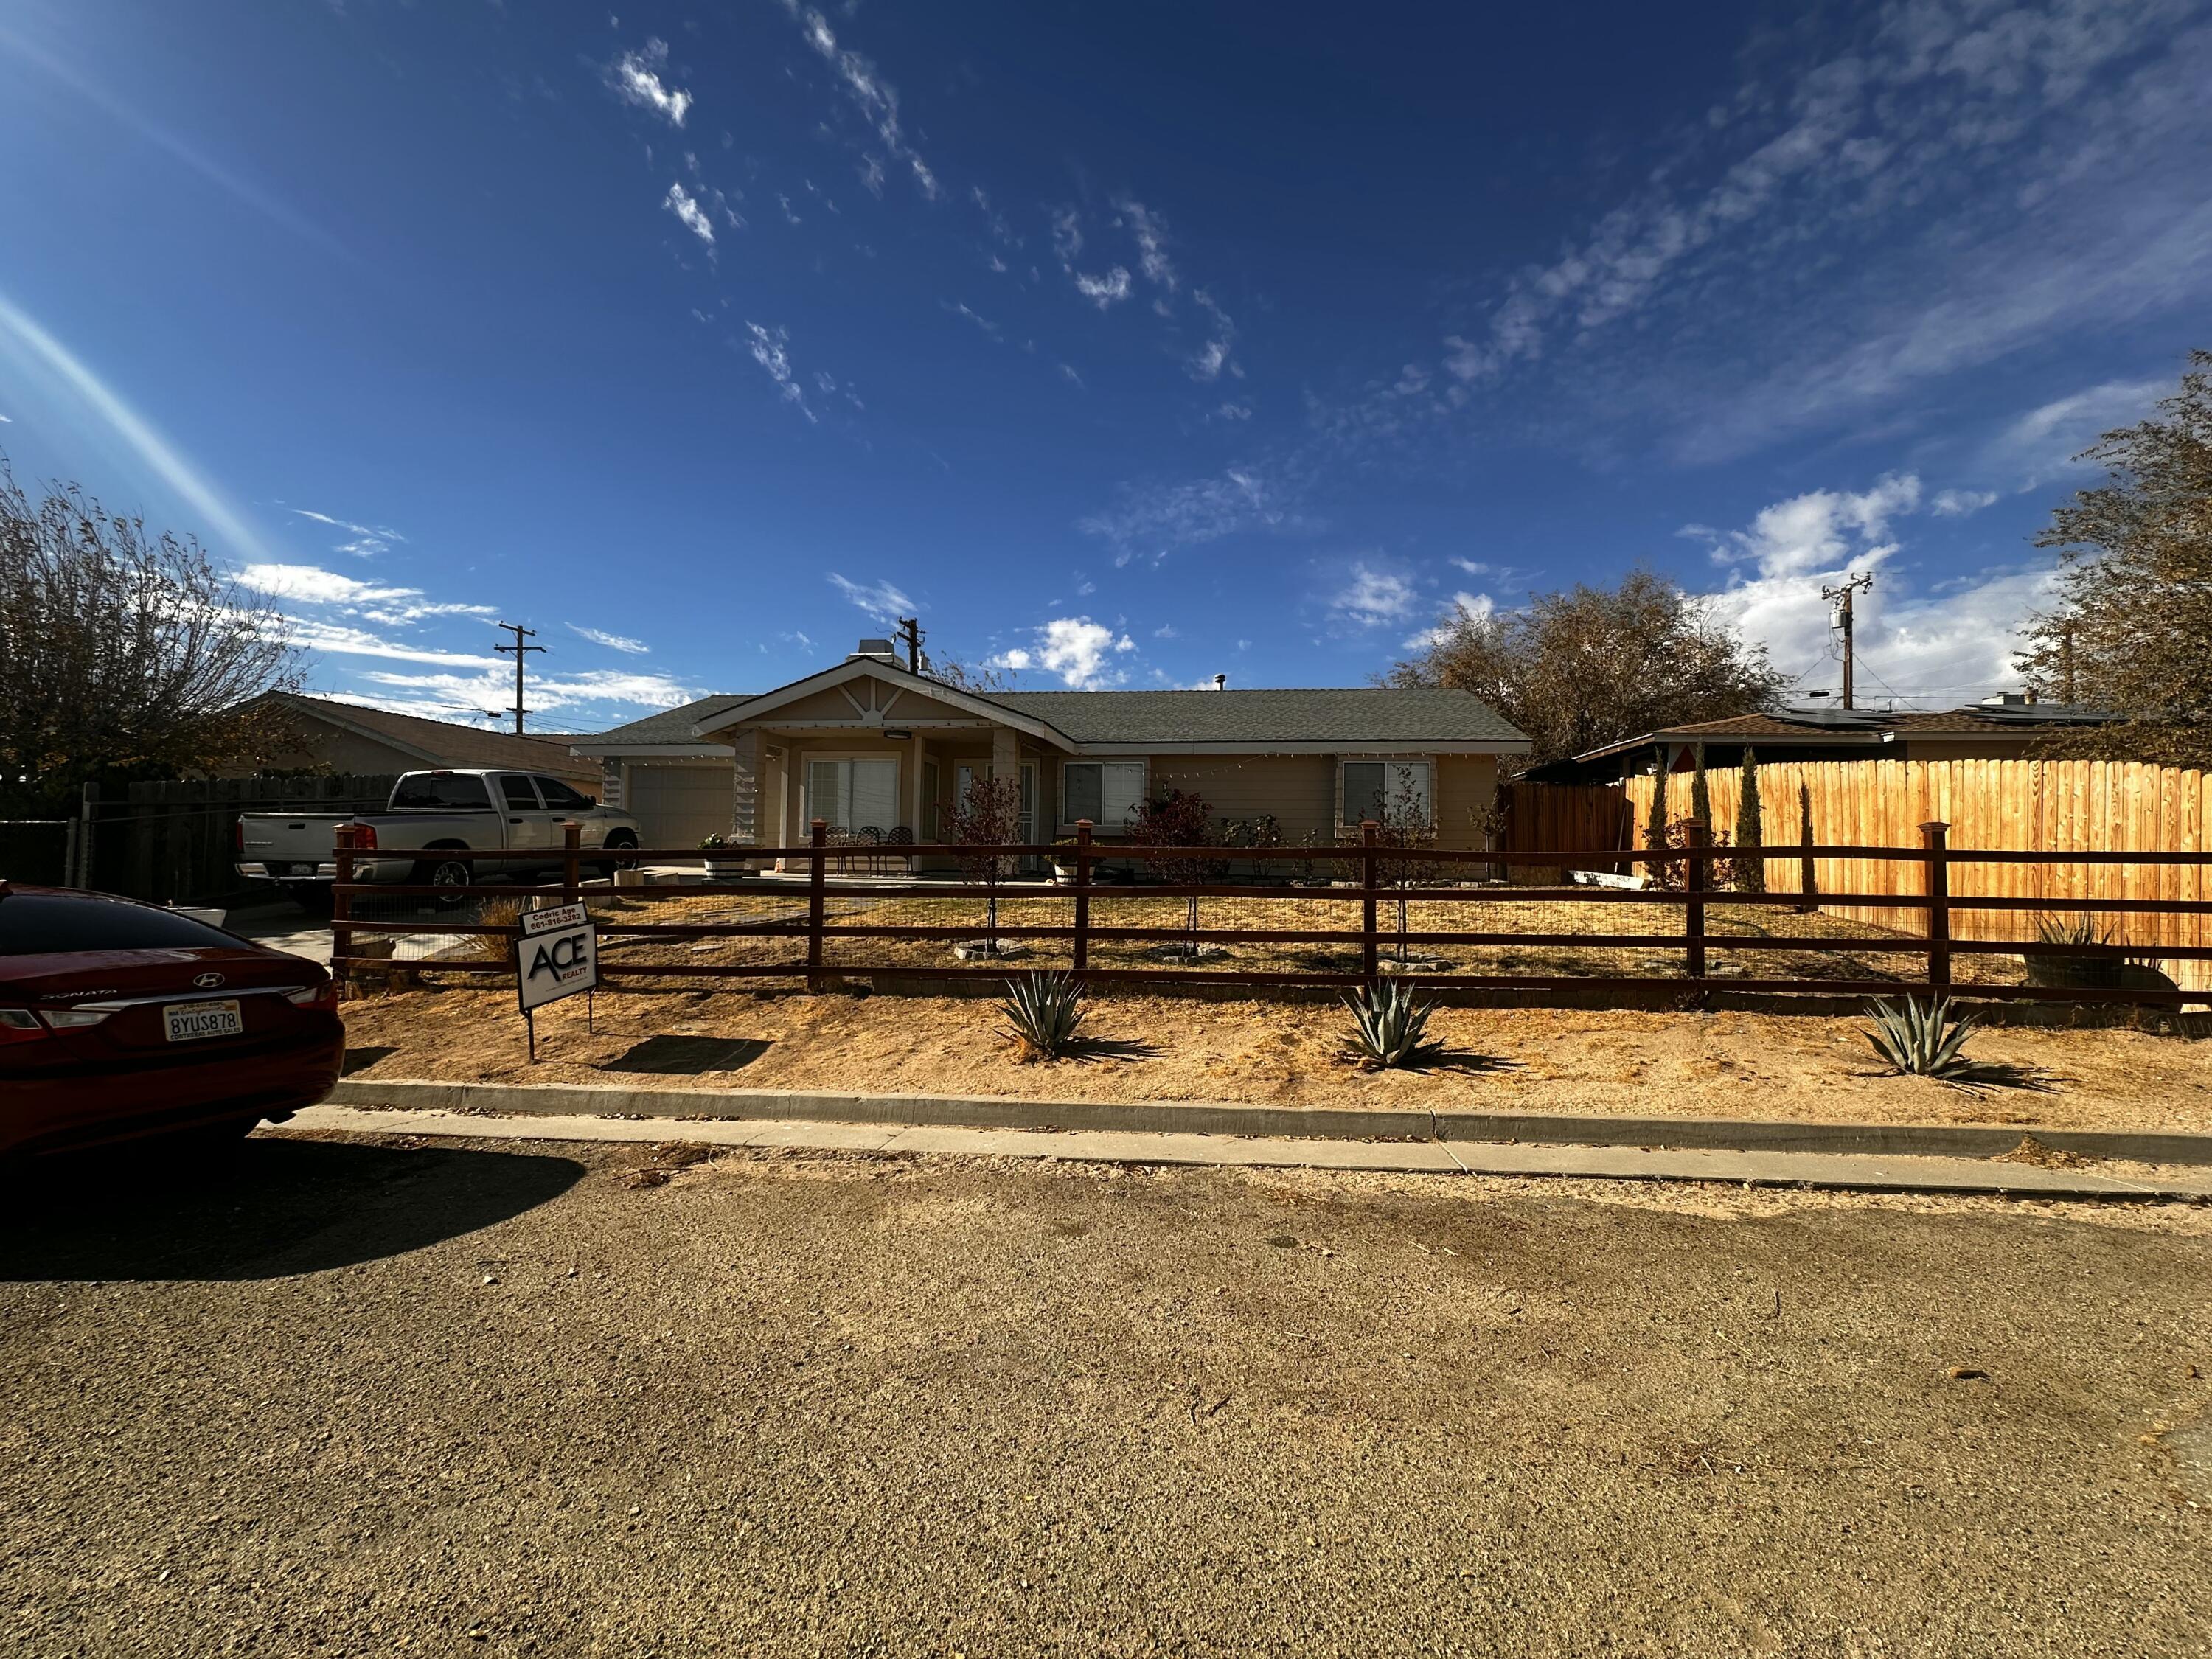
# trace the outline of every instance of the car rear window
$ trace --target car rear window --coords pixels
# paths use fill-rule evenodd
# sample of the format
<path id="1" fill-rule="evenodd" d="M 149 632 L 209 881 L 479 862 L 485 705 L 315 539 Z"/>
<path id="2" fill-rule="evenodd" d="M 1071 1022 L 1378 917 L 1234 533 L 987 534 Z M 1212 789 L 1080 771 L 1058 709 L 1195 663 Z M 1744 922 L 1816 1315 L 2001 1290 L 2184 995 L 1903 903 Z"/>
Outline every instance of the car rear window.
<path id="1" fill-rule="evenodd" d="M 459 809 L 489 810 L 491 802 L 483 778 L 448 774 L 424 773 L 404 776 L 395 787 L 389 804 L 392 811 L 429 811 Z"/>
<path id="2" fill-rule="evenodd" d="M 150 906 L 94 896 L 15 892 L 0 898 L 0 957 L 112 950 L 237 946 L 238 939 L 192 919 Z"/>

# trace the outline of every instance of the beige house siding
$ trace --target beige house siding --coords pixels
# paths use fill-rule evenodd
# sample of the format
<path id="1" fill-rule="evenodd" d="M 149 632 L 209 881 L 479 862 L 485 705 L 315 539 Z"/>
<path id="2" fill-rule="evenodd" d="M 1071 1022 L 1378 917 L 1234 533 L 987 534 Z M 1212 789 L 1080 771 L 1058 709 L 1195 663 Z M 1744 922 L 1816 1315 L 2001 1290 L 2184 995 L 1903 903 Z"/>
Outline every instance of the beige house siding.
<path id="1" fill-rule="evenodd" d="M 1498 778 L 1498 759 L 1493 755 L 1438 757 L 1436 786 L 1437 845 L 1447 849 L 1484 850 L 1486 841 L 1475 830 L 1476 815 L 1486 813 L 1494 803 Z"/>
<path id="2" fill-rule="evenodd" d="M 1273 814 L 1285 840 L 1295 841 L 1310 833 L 1325 838 L 1331 833 L 1335 797 L 1336 759 L 1329 756 L 1255 756 L 1234 757 L 1160 756 L 1151 760 L 1147 794 L 1156 800 L 1177 789 L 1202 796 L 1217 820 Z"/>

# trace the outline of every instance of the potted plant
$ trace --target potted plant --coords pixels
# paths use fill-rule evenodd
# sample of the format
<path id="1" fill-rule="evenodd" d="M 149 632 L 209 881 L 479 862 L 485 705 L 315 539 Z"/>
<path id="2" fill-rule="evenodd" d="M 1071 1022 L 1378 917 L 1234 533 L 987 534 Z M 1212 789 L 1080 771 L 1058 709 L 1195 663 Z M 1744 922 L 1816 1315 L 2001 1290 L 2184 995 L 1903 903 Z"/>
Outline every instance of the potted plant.
<path id="1" fill-rule="evenodd" d="M 741 845 L 732 837 L 712 832 L 699 841 L 698 847 L 704 858 L 707 878 L 711 882 L 735 881 L 744 874 L 746 860 L 730 850 L 738 848 Z"/>
<path id="2" fill-rule="evenodd" d="M 1076 840 L 1072 837 L 1060 837 L 1052 842 L 1051 861 L 1056 884 L 1062 885 L 1073 885 L 1077 877 Z"/>

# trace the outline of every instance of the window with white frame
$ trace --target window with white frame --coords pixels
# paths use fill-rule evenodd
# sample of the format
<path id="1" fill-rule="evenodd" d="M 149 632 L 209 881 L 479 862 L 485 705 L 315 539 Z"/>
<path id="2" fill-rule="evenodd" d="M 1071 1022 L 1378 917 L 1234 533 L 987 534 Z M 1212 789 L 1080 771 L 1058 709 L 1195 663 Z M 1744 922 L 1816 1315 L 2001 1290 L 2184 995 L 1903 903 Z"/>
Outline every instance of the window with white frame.
<path id="1" fill-rule="evenodd" d="M 884 832 L 899 824 L 896 759 L 811 759 L 807 763 L 805 816 L 823 819 L 830 828 L 852 831 L 871 827 Z"/>
<path id="2" fill-rule="evenodd" d="M 1062 827 L 1070 827 L 1086 818 L 1103 831 L 1124 830 L 1142 811 L 1146 795 L 1146 766 L 1143 761 L 1068 761 L 1061 763 Z"/>
<path id="3" fill-rule="evenodd" d="M 1352 828 L 1370 818 L 1380 823 L 1427 826 L 1434 823 L 1433 766 L 1428 759 L 1346 759 L 1340 762 L 1340 824 Z"/>

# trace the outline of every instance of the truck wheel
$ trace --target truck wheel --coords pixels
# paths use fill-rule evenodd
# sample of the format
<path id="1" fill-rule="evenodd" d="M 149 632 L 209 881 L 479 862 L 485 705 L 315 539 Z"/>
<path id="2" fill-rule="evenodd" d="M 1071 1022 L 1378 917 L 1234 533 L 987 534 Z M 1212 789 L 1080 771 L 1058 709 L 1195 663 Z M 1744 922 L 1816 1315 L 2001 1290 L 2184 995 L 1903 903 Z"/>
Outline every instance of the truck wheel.
<path id="1" fill-rule="evenodd" d="M 599 876 L 611 882 L 617 870 L 635 868 L 637 861 L 633 856 L 603 860 L 596 866 Z M 617 831 L 610 835 L 603 845 L 603 850 L 611 853 L 623 852 L 634 853 L 638 846 L 635 838 L 627 832 Z"/>
<path id="2" fill-rule="evenodd" d="M 415 883 L 447 890 L 465 889 L 473 883 L 472 866 L 467 857 L 454 854 L 440 854 L 419 862 L 414 875 Z M 462 890 L 440 891 L 431 902 L 441 909 L 454 909 L 467 902 L 468 895 Z"/>

